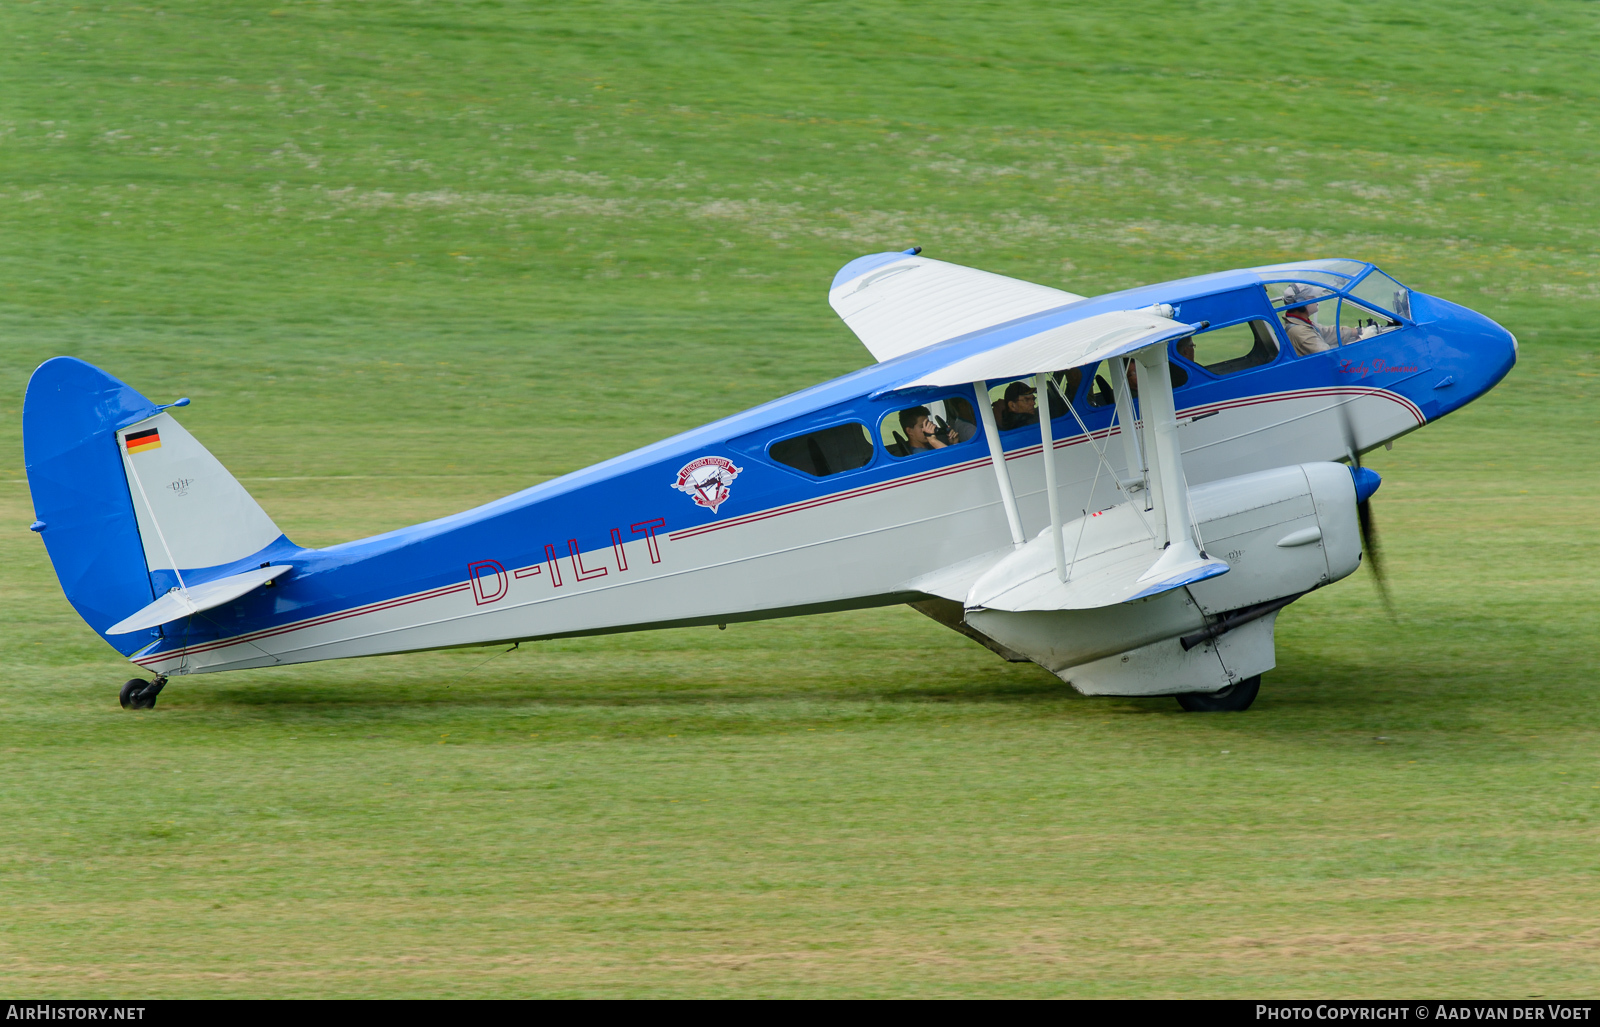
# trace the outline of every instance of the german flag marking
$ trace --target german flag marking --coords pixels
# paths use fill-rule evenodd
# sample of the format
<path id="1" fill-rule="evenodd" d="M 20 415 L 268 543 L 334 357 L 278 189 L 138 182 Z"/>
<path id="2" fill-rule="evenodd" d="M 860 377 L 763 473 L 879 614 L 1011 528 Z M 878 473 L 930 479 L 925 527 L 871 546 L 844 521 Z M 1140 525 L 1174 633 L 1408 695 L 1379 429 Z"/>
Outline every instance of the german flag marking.
<path id="1" fill-rule="evenodd" d="M 158 429 L 152 428 L 124 436 L 124 441 L 128 454 L 133 454 L 162 448 Z"/>

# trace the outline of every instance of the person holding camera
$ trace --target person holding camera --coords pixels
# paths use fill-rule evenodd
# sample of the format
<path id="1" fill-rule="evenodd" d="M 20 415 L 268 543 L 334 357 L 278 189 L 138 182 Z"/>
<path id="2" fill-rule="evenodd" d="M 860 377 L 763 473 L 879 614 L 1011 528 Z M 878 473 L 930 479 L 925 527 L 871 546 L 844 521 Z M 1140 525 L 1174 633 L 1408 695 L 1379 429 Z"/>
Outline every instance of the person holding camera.
<path id="1" fill-rule="evenodd" d="M 931 414 L 927 407 L 918 406 L 900 411 L 898 420 L 906 434 L 906 445 L 908 450 L 912 452 L 946 448 L 956 441 L 947 428 L 942 429 L 934 424 Z"/>

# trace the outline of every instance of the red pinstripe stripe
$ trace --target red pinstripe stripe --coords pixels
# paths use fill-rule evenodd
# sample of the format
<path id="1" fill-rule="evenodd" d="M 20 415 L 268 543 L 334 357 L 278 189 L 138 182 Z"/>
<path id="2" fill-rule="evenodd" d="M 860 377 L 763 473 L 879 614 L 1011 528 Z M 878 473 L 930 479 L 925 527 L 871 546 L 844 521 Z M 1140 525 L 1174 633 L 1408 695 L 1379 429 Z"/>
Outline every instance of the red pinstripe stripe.
<path id="1" fill-rule="evenodd" d="M 732 527 L 754 523 L 775 517 L 811 509 L 969 470 L 989 463 L 986 457 L 927 472 L 861 487 L 745 515 L 725 521 L 702 525 L 669 533 L 668 539 L 677 541 Z M 1193 417 L 1224 410 L 1295 399 L 1337 395 L 1376 396 L 1401 404 L 1422 424 L 1427 420 L 1417 406 L 1406 398 L 1382 389 L 1354 386 L 1307 389 L 1249 397 L 1178 410 L 1178 417 Z M 1005 459 L 1009 461 L 1043 453 L 1043 443 L 1006 452 Z M 1087 437 L 1081 434 L 1054 443 L 1057 449 L 1084 443 Z M 1110 437 L 1114 430 L 1108 427 L 1090 433 L 1097 440 Z"/>
<path id="2" fill-rule="evenodd" d="M 186 655 L 194 655 L 321 625 L 402 606 L 468 590 L 470 583 L 462 583 L 336 612 L 305 620 L 228 638 L 216 640 L 180 649 L 164 651 L 134 660 L 137 665 L 146 666 Z"/>

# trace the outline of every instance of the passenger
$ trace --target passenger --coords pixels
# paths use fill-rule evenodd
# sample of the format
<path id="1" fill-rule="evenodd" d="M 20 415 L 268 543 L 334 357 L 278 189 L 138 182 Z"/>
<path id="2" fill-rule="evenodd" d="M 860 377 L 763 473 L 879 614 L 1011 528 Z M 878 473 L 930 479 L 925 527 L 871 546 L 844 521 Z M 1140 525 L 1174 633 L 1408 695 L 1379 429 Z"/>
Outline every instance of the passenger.
<path id="1" fill-rule="evenodd" d="M 919 406 L 900 411 L 898 417 L 902 428 L 906 434 L 906 445 L 907 455 L 912 452 L 941 449 L 953 444 L 950 438 L 948 428 L 942 431 L 935 425 L 927 407 Z"/>
<path id="2" fill-rule="evenodd" d="M 995 402 L 994 407 L 998 429 L 1002 432 L 1038 423 L 1037 397 L 1033 386 L 1024 380 L 1010 383 L 1001 399 Z"/>
<path id="3" fill-rule="evenodd" d="M 1296 356 L 1304 356 L 1325 351 L 1356 341 L 1360 336 L 1360 329 L 1354 327 L 1322 326 L 1314 318 L 1320 304 L 1316 301 L 1331 295 L 1331 291 L 1306 284 L 1292 283 L 1285 288 L 1283 296 L 1285 303 L 1294 307 L 1284 313 L 1284 323 Z"/>

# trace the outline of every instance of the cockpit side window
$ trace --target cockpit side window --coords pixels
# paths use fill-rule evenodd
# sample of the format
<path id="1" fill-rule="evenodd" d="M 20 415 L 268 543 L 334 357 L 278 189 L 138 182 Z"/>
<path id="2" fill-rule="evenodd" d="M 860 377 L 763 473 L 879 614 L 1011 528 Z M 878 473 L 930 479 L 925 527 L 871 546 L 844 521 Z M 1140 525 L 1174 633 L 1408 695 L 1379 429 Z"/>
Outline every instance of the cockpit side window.
<path id="1" fill-rule="evenodd" d="M 1339 301 L 1338 319 L 1341 335 L 1347 337 L 1353 336 L 1356 341 L 1393 330 L 1404 326 L 1392 315 L 1363 305 L 1346 296 Z"/>
<path id="2" fill-rule="evenodd" d="M 1269 363 L 1276 359 L 1279 351 L 1278 338 L 1271 325 L 1261 318 L 1212 329 L 1179 342 L 1179 352 L 1214 375 L 1225 376 Z M 1187 355 L 1182 353 L 1182 344 L 1185 340 L 1193 347 Z"/>
<path id="3" fill-rule="evenodd" d="M 891 412 L 880 422 L 880 436 L 889 454 L 895 457 L 906 457 L 921 452 L 945 448 L 968 442 L 977 435 L 977 420 L 971 404 L 962 397 L 948 397 Z"/>
<path id="4" fill-rule="evenodd" d="M 1037 376 L 992 385 L 987 392 L 998 429 L 1003 433 L 1038 424 L 1039 414 L 1037 407 Z M 1054 387 L 1048 391 L 1052 420 L 1067 414 L 1066 403 L 1062 394 L 1071 395 L 1079 380 L 1076 371 L 1052 373 Z M 1062 376 L 1071 376 L 1070 385 Z"/>
<path id="5" fill-rule="evenodd" d="M 848 422 L 780 441 L 771 445 L 768 452 L 772 459 L 810 475 L 824 477 L 863 467 L 872 461 L 875 451 L 867 426 L 858 422 Z"/>

